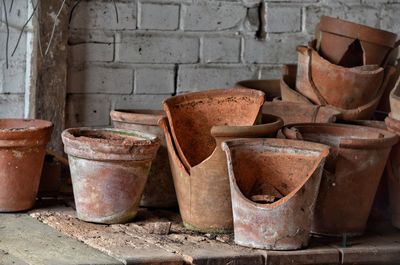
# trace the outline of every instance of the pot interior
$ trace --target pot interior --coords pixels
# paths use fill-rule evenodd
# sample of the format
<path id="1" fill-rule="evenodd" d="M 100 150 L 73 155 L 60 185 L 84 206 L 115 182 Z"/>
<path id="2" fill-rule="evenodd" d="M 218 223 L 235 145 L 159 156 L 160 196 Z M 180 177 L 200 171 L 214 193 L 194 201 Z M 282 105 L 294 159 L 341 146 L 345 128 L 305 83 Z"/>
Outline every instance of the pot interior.
<path id="1" fill-rule="evenodd" d="M 271 101 L 275 98 L 279 98 L 281 96 L 280 89 L 280 81 L 278 80 L 244 80 L 239 82 L 238 81 L 237 85 L 247 88 L 259 90 L 264 92 L 266 96 L 266 101 Z"/>
<path id="2" fill-rule="evenodd" d="M 80 139 L 85 140 L 92 142 L 99 142 L 111 144 L 119 144 L 117 145 L 126 144 L 130 144 L 134 143 L 137 144 L 141 142 L 146 142 L 153 139 L 149 137 L 144 136 L 144 135 L 134 131 L 115 130 L 109 129 L 111 130 L 73 130 L 70 132 L 76 139 Z"/>

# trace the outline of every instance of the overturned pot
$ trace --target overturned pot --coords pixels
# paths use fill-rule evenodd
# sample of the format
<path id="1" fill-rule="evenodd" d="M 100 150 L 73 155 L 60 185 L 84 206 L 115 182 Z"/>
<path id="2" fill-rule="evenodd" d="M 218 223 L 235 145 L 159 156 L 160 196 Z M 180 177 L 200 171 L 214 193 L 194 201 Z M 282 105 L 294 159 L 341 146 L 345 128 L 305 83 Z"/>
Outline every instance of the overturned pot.
<path id="1" fill-rule="evenodd" d="M 78 218 L 85 221 L 110 224 L 115 223 L 124 223 L 134 218 L 138 210 L 140 200 L 145 186 L 152 162 L 160 145 L 160 141 L 156 136 L 135 131 L 115 129 L 73 128 L 64 131 L 62 135 L 65 151 L 68 155 L 77 214 Z"/>
<path id="2" fill-rule="evenodd" d="M 187 170 L 178 156 L 167 119 L 163 119 L 160 124 L 164 129 L 169 155 L 170 162 L 179 204 L 180 211 L 184 225 L 190 229 L 205 232 L 227 232 L 233 230 L 232 212 L 226 157 L 220 146 L 223 141 L 240 137 L 248 138 L 269 137 L 274 137 L 281 126 L 282 128 L 283 122 L 280 118 L 269 115 L 264 115 L 263 120 L 264 124 L 249 126 L 213 126 L 210 133 L 215 141 L 215 147 L 211 154 L 203 161 L 199 164 Z"/>
<path id="3" fill-rule="evenodd" d="M 350 236 L 363 234 L 370 212 L 376 191 L 392 146 L 399 140 L 395 134 L 385 130 L 362 126 L 338 124 L 294 124 L 282 129 L 283 134 L 288 138 L 322 143 L 331 146 L 331 153 L 325 164 L 320 190 L 317 201 L 314 220 L 312 228 L 312 233 L 331 236 L 340 236 L 345 233 Z"/>
<path id="4" fill-rule="evenodd" d="M 326 16 L 322 16 L 318 27 L 319 31 L 318 44 L 318 50 L 321 54 L 324 57 L 334 64 L 345 66 L 355 66 L 373 64 L 384 66 L 387 58 L 396 45 L 397 35 L 394 33 L 343 20 L 336 18 Z"/>
<path id="5" fill-rule="evenodd" d="M 146 207 L 163 208 L 177 207 L 177 201 L 173 181 L 168 159 L 168 153 L 163 130 L 158 125 L 159 120 L 165 116 L 164 112 L 160 110 L 113 110 L 110 114 L 114 127 L 120 129 L 144 132 L 156 135 L 161 140 L 161 144 L 156 156 L 152 164 L 148 179 L 140 204 L 140 206 Z"/>
<path id="6" fill-rule="evenodd" d="M 292 250 L 306 247 L 309 241 L 311 225 L 313 220 L 315 202 L 318 194 L 322 171 L 327 156 L 329 152 L 329 146 L 309 142 L 280 139 L 239 139 L 224 142 L 223 147 L 227 156 L 231 193 L 234 223 L 234 229 L 235 243 L 248 247 L 278 250 Z"/>
<path id="7" fill-rule="evenodd" d="M 236 83 L 237 88 L 238 87 L 242 87 L 252 89 L 259 90 L 265 93 L 265 97 L 266 101 L 273 101 L 273 100 L 281 97 L 280 88 L 280 80 L 269 80 L 265 79 L 263 80 L 243 80 Z"/>
<path id="8" fill-rule="evenodd" d="M 0 119 L 0 212 L 11 212 L 28 210 L 33 207 L 38 190 L 44 159 L 46 146 L 51 136 L 53 126 L 51 122 L 43 120 L 9 119 Z"/>

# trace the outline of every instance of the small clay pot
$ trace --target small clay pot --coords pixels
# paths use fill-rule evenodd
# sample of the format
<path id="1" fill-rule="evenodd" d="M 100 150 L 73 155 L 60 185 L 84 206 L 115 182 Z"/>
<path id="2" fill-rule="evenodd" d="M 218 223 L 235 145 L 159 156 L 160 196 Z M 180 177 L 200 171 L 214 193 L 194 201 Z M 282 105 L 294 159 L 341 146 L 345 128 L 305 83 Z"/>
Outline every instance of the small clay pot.
<path id="1" fill-rule="evenodd" d="M 275 115 L 283 119 L 285 125 L 292 123 L 328 123 L 335 122 L 337 116 L 341 113 L 333 108 L 315 105 L 299 103 L 282 101 L 274 101 L 272 102 L 265 102 L 262 109 L 262 113 L 268 114 Z"/>
<path id="2" fill-rule="evenodd" d="M 224 142 L 223 147 L 227 157 L 233 211 L 235 243 L 247 247 L 277 250 L 292 250 L 306 247 L 309 241 L 311 225 L 313 220 L 315 202 L 318 194 L 322 171 L 329 150 L 328 146 L 309 142 L 280 139 L 239 139 Z"/>
<path id="3" fill-rule="evenodd" d="M 387 161 L 391 148 L 398 140 L 397 135 L 385 130 L 362 126 L 338 124 L 294 124 L 283 128 L 282 133 L 288 138 L 322 143 L 331 146 L 331 153 L 325 164 L 320 190 L 315 211 L 315 216 L 312 228 L 312 232 L 320 235 L 341 236 L 345 233 L 350 236 L 363 235 L 376 191 Z"/>
<path id="4" fill-rule="evenodd" d="M 400 143 L 397 143 L 392 149 L 386 168 L 388 179 L 389 200 L 390 204 L 391 212 L 391 220 L 393 226 L 400 229 Z M 389 116 L 385 120 L 388 130 L 400 135 L 400 121 L 396 120 Z"/>
<path id="5" fill-rule="evenodd" d="M 259 90 L 265 93 L 266 102 L 267 101 L 273 101 L 273 100 L 281 97 L 280 88 L 280 80 L 243 80 L 236 83 L 236 87 L 240 87 L 252 89 Z"/>
<path id="6" fill-rule="evenodd" d="M 113 110 L 110 114 L 114 127 L 120 129 L 144 132 L 156 135 L 161 140 L 161 144 L 156 156 L 152 164 L 148 180 L 139 206 L 147 207 L 164 208 L 177 207 L 177 201 L 168 159 L 168 153 L 163 130 L 158 125 L 159 120 L 165 116 L 164 112 L 161 110 Z"/>
<path id="7" fill-rule="evenodd" d="M 306 97 L 315 104 L 320 105 L 330 105 L 339 108 L 346 109 L 355 109 L 368 103 L 376 97 L 382 85 L 384 77 L 384 69 L 376 65 L 365 65 L 357 67 L 347 68 L 333 64 L 323 58 L 312 48 L 308 48 L 300 45 L 297 49 L 299 57 L 298 60 L 298 70 L 297 75 L 296 90 Z"/>
<path id="8" fill-rule="evenodd" d="M 51 122 L 42 120 L 4 119 L 0 119 L 0 212 L 11 212 L 28 210 L 33 207 L 36 197 L 38 191 L 45 153 L 46 146 L 51 136 L 53 126 Z"/>
<path id="9" fill-rule="evenodd" d="M 171 97 L 165 100 L 163 104 L 168 120 L 175 146 L 179 156 L 187 170 L 199 164 L 212 154 L 216 146 L 214 138 L 210 134 L 211 127 L 219 125 L 242 126 L 254 125 L 261 107 L 264 102 L 264 93 L 258 90 L 239 88 L 232 88 L 230 89 L 219 89 L 197 92 L 192 92 Z"/>
<path id="10" fill-rule="evenodd" d="M 348 66 L 367 65 L 374 64 L 384 66 L 386 59 L 395 47 L 397 35 L 391 32 L 382 30 L 327 16 L 322 16 L 319 25 L 318 50 L 322 56 L 331 62 L 337 65 Z"/>
<path id="11" fill-rule="evenodd" d="M 131 131 L 116 129 L 72 128 L 64 131 L 62 135 L 65 151 L 68 155 L 77 214 L 78 218 L 85 221 L 110 224 L 115 223 L 124 223 L 134 218 L 138 210 L 139 204 L 149 173 L 152 161 L 155 157 L 160 141 L 155 135 L 147 134 L 136 131 Z"/>
<path id="12" fill-rule="evenodd" d="M 215 148 L 207 158 L 199 164 L 187 170 L 178 156 L 167 120 L 163 119 L 160 124 L 164 129 L 169 155 L 170 162 L 181 215 L 185 227 L 196 231 L 217 233 L 224 232 L 230 232 L 233 228 L 232 211 L 226 157 L 221 148 L 222 141 L 238 138 L 248 138 L 275 137 L 278 130 L 283 126 L 283 122 L 280 118 L 270 115 L 263 115 L 262 124 L 251 126 L 225 126 L 227 125 L 213 126 L 210 130 L 210 134 L 213 138 L 215 142 Z"/>

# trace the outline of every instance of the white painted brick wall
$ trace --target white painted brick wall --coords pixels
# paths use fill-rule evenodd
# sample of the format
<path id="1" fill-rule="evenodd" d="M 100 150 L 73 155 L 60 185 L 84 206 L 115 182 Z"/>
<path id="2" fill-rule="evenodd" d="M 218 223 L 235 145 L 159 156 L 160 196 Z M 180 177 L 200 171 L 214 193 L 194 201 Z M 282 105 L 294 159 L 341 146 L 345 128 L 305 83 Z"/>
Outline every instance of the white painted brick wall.
<path id="1" fill-rule="evenodd" d="M 109 123 L 108 111 L 115 108 L 161 109 L 163 100 L 168 96 L 189 91 L 231 86 L 240 79 L 259 78 L 271 79 L 280 77 L 282 64 L 295 63 L 297 59 L 296 46 L 305 44 L 313 38 L 314 30 L 321 15 L 328 15 L 338 17 L 400 33 L 400 0 L 214 0 L 201 1 L 185 0 L 115 0 L 117 6 L 119 21 L 117 22 L 115 9 L 113 0 L 83 0 L 74 10 L 70 27 L 70 61 L 68 84 L 68 126 L 95 125 L 104 125 Z M 261 27 L 265 32 L 265 39 L 259 39 L 256 33 Z M 264 2 L 265 9 L 260 10 L 260 2 Z M 260 14 L 264 14 L 261 20 Z"/>

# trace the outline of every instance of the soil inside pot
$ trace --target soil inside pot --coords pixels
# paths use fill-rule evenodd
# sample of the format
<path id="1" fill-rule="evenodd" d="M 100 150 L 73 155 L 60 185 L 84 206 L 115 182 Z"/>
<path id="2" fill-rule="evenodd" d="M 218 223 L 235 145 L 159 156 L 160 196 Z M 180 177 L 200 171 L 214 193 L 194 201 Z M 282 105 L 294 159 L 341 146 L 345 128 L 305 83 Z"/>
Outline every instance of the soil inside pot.
<path id="1" fill-rule="evenodd" d="M 48 127 L 50 123 L 48 121 L 40 120 L 19 119 L 1 119 L 0 122 L 0 131 L 22 131 L 33 130 Z"/>
<path id="2" fill-rule="evenodd" d="M 72 132 L 72 135 L 77 138 L 92 142 L 98 142 L 110 144 L 125 145 L 135 144 L 135 145 L 139 144 L 143 142 L 147 142 L 149 139 L 142 137 L 138 135 L 133 132 L 113 130 L 105 131 L 104 130 L 100 131 L 93 130 L 89 131 L 81 130 L 82 131 Z"/>

